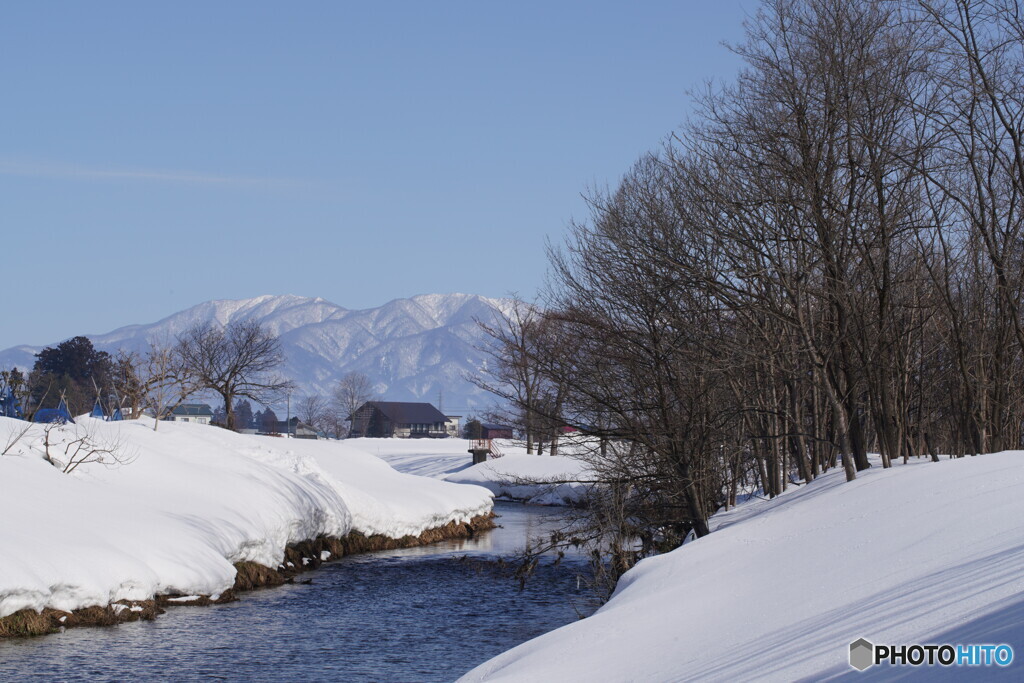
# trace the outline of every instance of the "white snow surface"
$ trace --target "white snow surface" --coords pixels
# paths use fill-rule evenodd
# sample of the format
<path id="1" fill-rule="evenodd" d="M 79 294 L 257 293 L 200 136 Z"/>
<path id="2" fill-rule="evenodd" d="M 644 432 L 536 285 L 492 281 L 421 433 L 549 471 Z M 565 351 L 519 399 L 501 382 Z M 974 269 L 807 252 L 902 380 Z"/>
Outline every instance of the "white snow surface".
<path id="1" fill-rule="evenodd" d="M 496 497 L 535 504 L 552 505 L 569 505 L 583 501 L 588 491 L 589 469 L 584 461 L 568 456 L 547 456 L 511 454 L 473 466 L 446 476 L 446 481 L 484 486 L 493 492 Z"/>
<path id="2" fill-rule="evenodd" d="M 495 440 L 494 444 L 501 456 L 473 466 L 469 450 L 471 442 L 463 439 L 360 439 L 346 440 L 346 443 L 376 455 L 401 472 L 443 479 L 450 482 L 479 485 L 488 488 L 498 498 L 543 505 L 559 505 L 574 504 L 582 501 L 588 491 L 589 469 L 583 461 L 569 455 L 527 455 L 523 443 L 511 440 Z M 570 453 L 583 447 L 567 439 L 562 446 L 562 452 Z"/>
<path id="3" fill-rule="evenodd" d="M 469 451 L 470 441 L 454 438 L 432 439 L 366 438 L 346 439 L 344 443 L 374 455 L 388 463 L 392 467 L 401 472 L 427 477 L 442 479 L 451 473 L 466 469 L 472 465 L 472 457 Z"/>
<path id="4" fill-rule="evenodd" d="M 123 465 L 86 464 L 67 475 L 43 459 L 44 426 L 35 424 L 0 460 L 0 617 L 24 608 L 68 610 L 120 600 L 144 600 L 158 594 L 217 595 L 234 584 L 234 562 L 251 561 L 276 568 L 287 544 L 323 535 L 342 536 L 352 531 L 398 537 L 487 513 L 493 505 L 489 490 L 399 473 L 374 456 L 345 443 L 241 435 L 205 425 L 163 422 L 155 433 L 150 420 L 108 423 L 86 417 L 50 431 L 51 442 L 67 441 L 87 432 L 94 443 L 117 444 L 120 457 L 131 461 Z M 0 451 L 28 424 L 0 417 Z M 63 458 L 63 446 L 51 445 L 50 453 Z"/>
<path id="5" fill-rule="evenodd" d="M 479 666 L 461 681 L 557 681 L 798 680 L 854 675 L 876 679 L 922 674 L 929 679 L 1006 677 L 1021 680 L 1024 662 L 1024 452 L 1006 452 L 935 463 L 922 460 L 884 470 L 875 466 L 848 484 L 839 469 L 771 501 L 758 499 L 713 517 L 714 533 L 664 555 L 644 560 L 622 577 L 612 599 L 594 615 L 527 642 Z M 875 644 L 952 643 L 1007 643 L 1015 648 L 1015 663 L 1007 668 L 874 667 L 860 675 L 848 665 L 848 645 L 862 636 Z"/>

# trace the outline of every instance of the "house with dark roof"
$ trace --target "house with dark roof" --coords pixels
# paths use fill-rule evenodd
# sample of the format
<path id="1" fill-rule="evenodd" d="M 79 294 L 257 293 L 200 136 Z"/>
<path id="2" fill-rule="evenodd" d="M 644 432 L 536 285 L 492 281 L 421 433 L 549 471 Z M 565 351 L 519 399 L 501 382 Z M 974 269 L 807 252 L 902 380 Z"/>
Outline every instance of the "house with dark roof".
<path id="1" fill-rule="evenodd" d="M 481 439 L 513 439 L 513 427 L 505 425 L 490 423 L 483 423 L 481 426 Z"/>
<path id="2" fill-rule="evenodd" d="M 207 404 L 185 403 L 177 406 L 171 412 L 165 419 L 170 421 L 189 422 L 193 422 L 203 424 L 210 424 L 213 418 L 213 409 Z"/>
<path id="3" fill-rule="evenodd" d="M 349 418 L 351 424 L 349 437 L 400 438 L 443 438 L 448 436 L 447 425 L 448 418 L 430 403 L 394 402 L 373 401 L 362 404 Z"/>
<path id="4" fill-rule="evenodd" d="M 303 422 L 297 417 L 292 417 L 287 421 L 268 421 L 263 423 L 259 430 L 250 430 L 250 433 L 257 433 L 265 435 L 272 435 L 276 436 L 287 435 L 293 438 L 315 440 L 320 438 L 319 433 L 311 426 Z"/>

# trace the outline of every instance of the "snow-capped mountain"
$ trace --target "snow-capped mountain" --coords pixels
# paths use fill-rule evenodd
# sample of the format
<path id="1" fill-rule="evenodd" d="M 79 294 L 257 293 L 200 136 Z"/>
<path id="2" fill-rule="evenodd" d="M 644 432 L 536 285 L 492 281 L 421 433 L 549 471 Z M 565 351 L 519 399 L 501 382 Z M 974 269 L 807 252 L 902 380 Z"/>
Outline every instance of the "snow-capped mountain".
<path id="1" fill-rule="evenodd" d="M 478 347 L 485 340 L 476 320 L 491 321 L 504 306 L 504 301 L 466 294 L 429 294 L 394 300 L 374 309 L 350 310 L 323 299 L 289 295 L 209 301 L 174 314 L 152 324 L 126 326 L 105 334 L 87 335 L 98 349 L 113 352 L 120 348 L 144 351 L 152 341 L 170 341 L 194 324 L 210 321 L 221 324 L 255 319 L 279 337 L 287 361 L 281 372 L 298 383 L 300 394 L 329 394 L 335 382 L 346 372 L 355 371 L 368 375 L 382 399 L 437 402 L 442 391 L 445 412 L 476 410 L 491 404 L 491 397 L 467 381 L 464 376 L 479 367 L 484 358 Z M 18 346 L 0 352 L 0 367 L 31 368 L 41 347 Z"/>

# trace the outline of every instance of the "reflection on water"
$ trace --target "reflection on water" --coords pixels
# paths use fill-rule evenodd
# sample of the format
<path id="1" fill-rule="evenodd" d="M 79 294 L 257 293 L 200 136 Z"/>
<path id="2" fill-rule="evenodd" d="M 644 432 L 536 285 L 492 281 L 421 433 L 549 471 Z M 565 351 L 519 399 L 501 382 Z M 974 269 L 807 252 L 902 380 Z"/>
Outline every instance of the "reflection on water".
<path id="1" fill-rule="evenodd" d="M 154 622 L 127 624 L 109 628 L 81 628 L 40 638 L 0 642 L 0 680 L 103 680 L 148 679 L 410 681 L 448 681 L 510 647 L 592 612 L 595 606 L 585 589 L 578 589 L 574 557 L 556 567 L 542 566 L 523 591 L 494 560 L 510 556 L 523 546 L 528 533 L 541 533 L 557 524 L 561 514 L 557 509 L 498 504 L 501 528 L 469 540 L 445 542 L 425 547 L 346 557 L 300 577 L 311 582 L 244 594 L 241 601 L 216 607 L 175 607 Z"/>
<path id="2" fill-rule="evenodd" d="M 375 553 L 371 557 L 402 557 L 459 553 L 507 558 L 522 550 L 528 539 L 544 537 L 560 526 L 565 518 L 565 511 L 557 507 L 532 506 L 498 501 L 495 505 L 495 511 L 499 516 L 495 521 L 500 528 L 469 539 L 453 539 L 425 546 Z"/>

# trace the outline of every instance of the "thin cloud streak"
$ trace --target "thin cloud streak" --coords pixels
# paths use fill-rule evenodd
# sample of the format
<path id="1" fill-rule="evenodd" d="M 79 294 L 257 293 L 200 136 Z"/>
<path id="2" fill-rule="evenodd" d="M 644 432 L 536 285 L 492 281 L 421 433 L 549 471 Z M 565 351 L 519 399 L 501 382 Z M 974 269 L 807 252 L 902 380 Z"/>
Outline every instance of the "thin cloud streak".
<path id="1" fill-rule="evenodd" d="M 294 188 L 308 185 L 307 182 L 293 179 L 214 175 L 199 172 L 155 169 L 126 169 L 94 168 L 63 163 L 48 163 L 7 160 L 0 160 L 0 175 L 61 179 L 77 179 L 98 181 L 109 180 L 130 180 L 256 188 Z"/>

